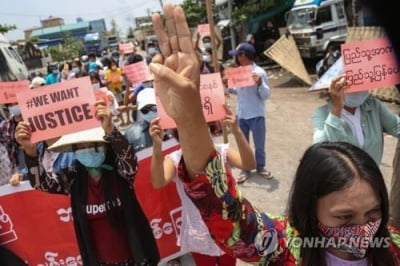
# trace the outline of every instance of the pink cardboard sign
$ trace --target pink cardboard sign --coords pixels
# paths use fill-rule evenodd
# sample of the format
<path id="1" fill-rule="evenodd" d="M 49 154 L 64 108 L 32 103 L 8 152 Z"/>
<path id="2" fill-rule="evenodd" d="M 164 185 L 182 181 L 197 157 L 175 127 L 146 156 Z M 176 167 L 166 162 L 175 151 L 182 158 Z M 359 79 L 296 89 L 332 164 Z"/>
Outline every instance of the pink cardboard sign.
<path id="1" fill-rule="evenodd" d="M 23 81 L 2 82 L 0 82 L 0 104 L 15 103 L 17 103 L 16 93 L 28 91 L 29 91 L 29 83 L 28 79 Z"/>
<path id="2" fill-rule="evenodd" d="M 202 74 L 200 77 L 200 94 L 202 102 L 203 112 L 207 122 L 210 122 L 220 120 L 224 118 L 226 113 L 224 108 L 225 100 L 224 89 L 220 75 L 220 73 L 214 73 L 210 74 Z M 168 116 L 165 111 L 158 96 L 157 97 L 157 111 L 160 118 L 160 124 L 163 129 L 176 128 L 176 125 L 173 119 Z"/>
<path id="3" fill-rule="evenodd" d="M 343 44 L 341 47 L 345 75 L 349 87 L 344 93 L 362 91 L 390 86 L 400 83 L 400 70 L 393 47 L 388 38 L 379 38 L 374 39 Z"/>
<path id="4" fill-rule="evenodd" d="M 197 31 L 200 36 L 210 35 L 210 25 L 208 24 L 199 24 L 197 28 Z"/>
<path id="5" fill-rule="evenodd" d="M 151 75 L 146 62 L 144 61 L 140 61 L 140 62 L 133 64 L 128 65 L 123 67 L 123 71 L 126 75 L 130 82 L 135 85 L 144 82 L 144 81 L 148 81 L 153 79 Z"/>
<path id="6" fill-rule="evenodd" d="M 30 124 L 32 133 L 31 140 L 34 144 L 39 141 L 61 136 L 67 134 L 100 126 L 100 122 L 95 117 L 95 98 L 89 76 L 84 78 L 72 79 L 64 82 L 38 88 L 22 93 L 18 93 L 17 96 L 23 119 Z"/>
<path id="7" fill-rule="evenodd" d="M 228 87 L 231 88 L 238 88 L 254 86 L 256 84 L 252 76 L 253 72 L 253 68 L 252 65 L 248 65 L 250 66 L 242 66 L 225 70 L 225 72 L 228 78 Z"/>
<path id="8" fill-rule="evenodd" d="M 92 90 L 94 91 L 94 93 L 96 101 L 99 100 L 103 100 L 106 104 L 108 106 L 112 104 L 112 103 L 108 94 L 108 89 L 105 87 L 101 88 Z"/>
<path id="9" fill-rule="evenodd" d="M 129 54 L 134 53 L 134 49 L 135 47 L 133 43 L 129 42 L 130 43 L 120 43 L 119 45 L 119 49 L 121 54 Z"/>

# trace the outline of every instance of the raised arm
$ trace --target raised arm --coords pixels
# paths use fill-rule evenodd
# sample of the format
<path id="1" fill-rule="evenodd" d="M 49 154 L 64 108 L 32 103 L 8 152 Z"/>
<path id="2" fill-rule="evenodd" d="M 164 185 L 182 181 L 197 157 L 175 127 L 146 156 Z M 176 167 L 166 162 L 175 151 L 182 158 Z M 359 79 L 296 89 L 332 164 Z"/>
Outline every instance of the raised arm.
<path id="1" fill-rule="evenodd" d="M 166 4 L 164 10 L 167 31 L 165 31 L 159 14 L 153 14 L 152 18 L 154 27 L 160 47 L 163 56 L 157 55 L 150 65 L 150 69 L 153 73 L 155 77 L 154 83 L 162 104 L 167 114 L 175 120 L 180 138 L 185 164 L 191 177 L 203 171 L 209 159 L 210 154 L 214 150 L 213 143 L 209 134 L 207 125 L 203 115 L 199 90 L 200 76 L 199 62 L 191 41 L 191 37 L 182 8 Z M 196 141 L 193 141 L 193 136 L 196 136 Z"/>
<path id="2" fill-rule="evenodd" d="M 162 151 L 162 145 L 163 133 L 162 129 L 159 125 L 159 118 L 155 118 L 150 124 L 149 132 L 152 138 L 153 142 L 153 155 L 151 159 L 151 180 L 153 188 L 157 189 L 165 186 L 172 180 L 175 175 L 175 166 L 172 160 L 168 158 L 164 158 Z"/>
<path id="3" fill-rule="evenodd" d="M 236 118 L 232 113 L 229 108 L 225 106 L 226 116 L 223 122 L 231 131 L 235 138 L 236 144 L 237 142 L 238 151 L 231 148 L 228 149 L 227 157 L 230 164 L 234 167 L 238 168 L 242 170 L 250 170 L 255 169 L 256 165 L 256 161 L 252 150 L 248 142 L 239 127 Z"/>
<path id="4" fill-rule="evenodd" d="M 116 156 L 117 171 L 123 178 L 127 180 L 130 185 L 134 185 L 132 183 L 137 171 L 137 158 L 133 147 L 129 144 L 127 140 L 119 131 L 113 124 L 111 117 L 111 110 L 105 105 L 104 101 L 96 101 L 96 118 L 100 120 L 106 135 L 105 135 L 104 139 L 110 143 L 112 149 Z"/>
<path id="5" fill-rule="evenodd" d="M 50 173 L 46 171 L 42 164 L 40 163 L 40 159 L 36 145 L 30 141 L 31 135 L 31 131 L 28 123 L 24 122 L 19 122 L 16 129 L 15 136 L 17 142 L 23 147 L 25 155 L 25 161 L 28 171 L 27 175 L 32 187 L 39 190 L 46 192 L 61 194 L 69 194 L 70 188 L 73 181 L 73 175 L 66 174 L 67 172 L 63 171 Z"/>

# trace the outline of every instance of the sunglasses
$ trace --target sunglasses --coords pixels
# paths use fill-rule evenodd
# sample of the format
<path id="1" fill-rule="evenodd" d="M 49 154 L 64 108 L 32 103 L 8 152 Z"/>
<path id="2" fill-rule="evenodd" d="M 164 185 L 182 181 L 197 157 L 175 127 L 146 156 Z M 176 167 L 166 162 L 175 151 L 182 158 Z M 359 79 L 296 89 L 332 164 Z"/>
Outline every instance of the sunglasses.
<path id="1" fill-rule="evenodd" d="M 139 110 L 144 114 L 146 114 L 151 111 L 156 112 L 157 112 L 157 106 L 155 105 L 150 105 L 146 106 Z"/>

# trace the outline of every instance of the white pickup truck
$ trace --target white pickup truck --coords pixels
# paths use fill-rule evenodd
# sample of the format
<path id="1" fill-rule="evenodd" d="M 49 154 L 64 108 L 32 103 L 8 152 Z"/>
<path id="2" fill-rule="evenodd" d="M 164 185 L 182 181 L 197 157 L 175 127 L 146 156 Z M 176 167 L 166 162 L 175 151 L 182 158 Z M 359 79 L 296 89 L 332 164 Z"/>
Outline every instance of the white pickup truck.
<path id="1" fill-rule="evenodd" d="M 29 74 L 27 68 L 22 59 L 14 47 L 13 48 L 7 39 L 6 39 L 4 35 L 0 33 L 0 81 L 7 81 L 24 80 L 28 79 Z"/>
<path id="2" fill-rule="evenodd" d="M 344 6 L 344 0 L 296 0 L 287 17 L 287 28 L 294 38 L 299 49 L 300 53 L 303 58 L 315 58 L 323 56 L 328 47 L 332 45 L 334 49 L 340 47 L 340 44 L 346 41 L 348 23 Z"/>

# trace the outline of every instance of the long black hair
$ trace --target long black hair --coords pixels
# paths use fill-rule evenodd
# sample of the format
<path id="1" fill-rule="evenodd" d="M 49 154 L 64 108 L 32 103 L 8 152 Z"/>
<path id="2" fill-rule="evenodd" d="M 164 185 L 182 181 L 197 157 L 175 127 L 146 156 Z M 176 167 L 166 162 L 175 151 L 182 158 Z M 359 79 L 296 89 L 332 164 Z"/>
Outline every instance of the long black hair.
<path id="1" fill-rule="evenodd" d="M 327 142 L 312 145 L 304 154 L 298 167 L 292 187 L 288 204 L 288 216 L 290 224 L 298 231 L 301 237 L 319 237 L 320 235 L 317 226 L 317 202 L 320 198 L 333 192 L 341 190 L 351 185 L 355 178 L 357 177 L 369 183 L 381 201 L 381 205 L 382 221 L 375 237 L 389 237 L 389 232 L 387 228 L 389 216 L 389 207 L 388 194 L 383 177 L 378 167 L 372 158 L 365 152 L 359 148 L 350 144 L 342 142 Z M 324 249 L 320 248 L 311 248 L 301 247 L 301 265 L 314 266 L 326 266 Z M 394 260 L 388 248 L 370 248 L 367 252 L 367 257 L 370 264 L 376 266 L 395 266 Z"/>

